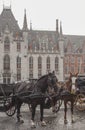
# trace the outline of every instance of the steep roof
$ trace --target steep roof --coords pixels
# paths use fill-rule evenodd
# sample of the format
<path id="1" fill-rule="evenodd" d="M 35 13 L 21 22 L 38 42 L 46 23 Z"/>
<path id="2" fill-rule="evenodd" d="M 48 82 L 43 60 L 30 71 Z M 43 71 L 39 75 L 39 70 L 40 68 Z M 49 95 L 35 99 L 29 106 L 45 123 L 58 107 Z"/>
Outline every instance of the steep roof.
<path id="1" fill-rule="evenodd" d="M 45 49 L 49 48 L 47 49 L 52 50 L 53 47 L 55 50 L 58 49 L 58 39 L 56 31 L 50 31 L 42 30 L 44 31 L 40 30 L 31 30 L 33 31 L 29 31 L 29 36 L 28 40 L 29 42 L 29 46 L 33 47 L 32 48 L 33 50 L 36 45 L 36 49 L 37 49 L 43 48 L 44 46 L 44 50 Z M 40 48 L 39 47 L 40 45 Z"/>
<path id="2" fill-rule="evenodd" d="M 65 49 L 64 47 L 65 51 L 66 52 L 67 52 L 68 44 L 70 44 L 72 48 L 72 50 L 70 50 L 74 53 L 78 52 L 83 53 L 81 52 L 85 50 L 83 50 L 83 46 L 85 43 L 85 36 L 81 35 L 64 35 L 65 44 L 64 45 Z"/>
<path id="3" fill-rule="evenodd" d="M 3 32 L 7 24 L 10 30 L 11 31 L 15 32 L 19 30 L 20 30 L 19 26 L 11 10 L 11 8 L 4 8 L 0 16 L 0 33 L 2 30 Z"/>
<path id="4" fill-rule="evenodd" d="M 81 35 L 64 35 L 64 37 L 66 45 L 67 45 L 67 44 L 69 40 L 72 44 L 76 44 L 78 47 L 79 45 L 80 47 L 81 43 L 82 45 L 85 40 L 85 36 Z"/>

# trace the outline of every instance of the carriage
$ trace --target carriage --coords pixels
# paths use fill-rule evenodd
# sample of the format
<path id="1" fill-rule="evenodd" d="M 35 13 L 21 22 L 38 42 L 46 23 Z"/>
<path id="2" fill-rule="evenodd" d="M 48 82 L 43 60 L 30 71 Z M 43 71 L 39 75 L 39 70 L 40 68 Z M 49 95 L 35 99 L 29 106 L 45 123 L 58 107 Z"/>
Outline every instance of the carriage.
<path id="1" fill-rule="evenodd" d="M 14 85 L 12 84 L 0 84 L 0 112 L 4 112 L 7 114 L 5 115 L 12 116 L 15 114 L 16 108 L 15 106 L 9 108 L 5 107 L 10 104 L 12 96 L 11 93 L 12 95 L 13 91 Z"/>
<path id="2" fill-rule="evenodd" d="M 31 86 L 29 86 L 33 84 L 33 82 L 34 81 L 27 82 L 29 85 L 27 87 L 23 86 L 23 85 L 27 84 L 24 81 L 17 84 L 13 83 L 15 84 L 0 84 L 0 100 L 2 103 L 2 107 L 1 105 L 0 110 L 2 110 L 9 116 L 13 116 L 15 113 L 16 111 L 17 118 L 17 122 L 23 123 L 23 120 L 21 120 L 21 116 L 20 111 L 21 105 L 24 103 L 31 104 L 31 110 L 32 108 L 31 115 L 31 119 L 32 123 L 31 124 L 34 128 L 35 126 L 34 119 L 36 107 L 38 105 L 40 105 L 40 117 L 41 125 L 45 126 L 46 124 L 44 120 L 43 119 L 43 109 L 47 107 L 47 109 L 48 109 L 53 106 L 55 106 L 57 100 L 58 105 L 57 103 L 57 108 L 58 108 L 57 110 L 58 112 L 61 105 L 61 101 L 60 103 L 61 100 L 59 99 L 60 95 L 59 93 L 56 95 L 54 95 L 54 91 L 55 93 L 57 88 L 58 89 L 56 85 L 56 84 L 58 81 L 54 73 L 50 73 L 48 74 L 43 76 L 37 80 L 37 83 L 36 80 L 33 80 L 36 82 L 35 85 Z M 53 93 L 53 96 L 49 95 Z M 48 104 L 45 104 L 45 100 L 47 103 Z M 30 84 L 31 82 L 32 84 Z M 18 85 L 20 86 L 17 86 Z M 47 101 L 46 100 L 47 98 Z"/>
<path id="3" fill-rule="evenodd" d="M 75 106 L 78 110 L 82 111 L 85 110 L 85 75 L 78 75 L 76 82 L 76 87 L 77 89 L 76 94 L 77 94 L 75 102 Z"/>

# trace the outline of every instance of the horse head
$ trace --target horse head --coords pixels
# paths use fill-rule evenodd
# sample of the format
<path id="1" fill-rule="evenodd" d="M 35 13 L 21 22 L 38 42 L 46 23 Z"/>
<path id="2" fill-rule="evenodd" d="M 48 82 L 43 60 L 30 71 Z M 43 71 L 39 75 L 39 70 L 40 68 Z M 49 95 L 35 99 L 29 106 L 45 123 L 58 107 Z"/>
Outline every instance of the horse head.
<path id="1" fill-rule="evenodd" d="M 57 84 L 56 84 L 58 80 L 54 72 L 53 70 L 53 72 L 48 74 L 48 80 L 47 81 L 48 85 L 48 89 L 49 93 L 55 93 L 55 92 L 57 89 Z"/>

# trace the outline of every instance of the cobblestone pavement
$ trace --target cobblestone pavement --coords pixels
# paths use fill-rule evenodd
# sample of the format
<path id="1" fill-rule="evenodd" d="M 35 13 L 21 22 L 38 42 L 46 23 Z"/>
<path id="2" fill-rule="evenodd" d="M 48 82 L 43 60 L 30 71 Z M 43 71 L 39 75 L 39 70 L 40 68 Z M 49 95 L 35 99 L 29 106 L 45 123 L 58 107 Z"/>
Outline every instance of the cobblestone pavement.
<path id="1" fill-rule="evenodd" d="M 47 126 L 46 127 L 42 127 L 39 120 L 39 110 L 36 111 L 36 115 L 35 118 L 36 122 L 36 126 L 35 130 L 85 130 L 85 111 L 81 112 L 77 111 L 74 111 L 75 123 L 72 124 L 70 118 L 70 110 L 68 110 L 68 124 L 64 124 L 63 120 L 64 116 L 64 112 L 62 107 L 61 109 L 57 114 L 53 114 L 50 109 L 46 110 L 45 109 L 44 116 L 45 120 L 47 124 Z M 28 109 L 26 108 L 28 107 L 23 107 L 25 108 L 21 108 L 23 109 L 21 110 L 24 121 L 24 123 L 22 124 L 17 124 L 16 121 L 16 114 L 12 117 L 5 116 L 7 115 L 5 113 L 1 113 L 0 111 L 0 130 L 30 130 L 32 129 L 30 123 L 31 114 L 30 113 Z"/>

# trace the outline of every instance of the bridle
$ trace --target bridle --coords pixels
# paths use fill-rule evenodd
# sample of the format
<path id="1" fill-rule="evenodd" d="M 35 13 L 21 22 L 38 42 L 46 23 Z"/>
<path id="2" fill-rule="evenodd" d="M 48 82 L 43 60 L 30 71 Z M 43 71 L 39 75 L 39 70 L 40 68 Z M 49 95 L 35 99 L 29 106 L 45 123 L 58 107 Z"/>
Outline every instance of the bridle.
<path id="1" fill-rule="evenodd" d="M 53 94 L 53 90 L 55 92 L 57 88 L 57 85 L 56 84 L 58 80 L 57 79 L 55 75 L 52 74 L 48 76 L 48 86 L 49 92 L 50 90 Z"/>
<path id="2" fill-rule="evenodd" d="M 76 91 L 76 80 L 77 78 L 74 74 L 71 78 L 71 82 L 72 86 L 71 91 L 74 92 Z"/>

